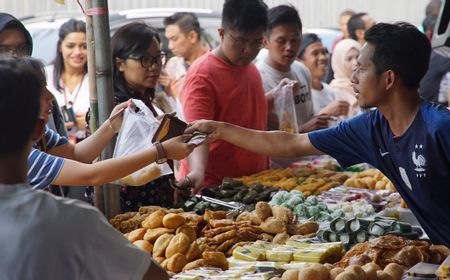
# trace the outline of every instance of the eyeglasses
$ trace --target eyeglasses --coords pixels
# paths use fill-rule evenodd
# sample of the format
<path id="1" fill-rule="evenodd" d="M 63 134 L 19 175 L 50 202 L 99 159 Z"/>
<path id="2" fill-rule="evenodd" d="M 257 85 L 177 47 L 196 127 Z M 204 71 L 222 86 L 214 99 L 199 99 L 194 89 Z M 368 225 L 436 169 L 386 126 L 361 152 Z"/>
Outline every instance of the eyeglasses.
<path id="1" fill-rule="evenodd" d="M 31 51 L 31 47 L 27 45 L 15 47 L 6 45 L 0 45 L 0 54 L 4 54 L 8 53 L 14 56 L 26 56 L 30 55 Z"/>
<path id="2" fill-rule="evenodd" d="M 262 48 L 263 46 L 263 40 L 262 38 L 257 40 L 253 42 L 248 42 L 250 41 L 235 38 L 235 37 L 228 32 L 226 34 L 230 35 L 229 36 L 233 41 L 233 43 L 236 48 L 243 49 L 248 45 L 250 50 L 251 49 L 257 50 Z"/>
<path id="3" fill-rule="evenodd" d="M 128 56 L 128 59 L 136 60 L 140 60 L 142 67 L 146 68 L 150 67 L 155 64 L 159 66 L 165 65 L 167 56 L 167 54 L 163 52 L 161 52 L 161 53 L 155 56 L 147 55 L 137 56 L 132 54 Z"/>

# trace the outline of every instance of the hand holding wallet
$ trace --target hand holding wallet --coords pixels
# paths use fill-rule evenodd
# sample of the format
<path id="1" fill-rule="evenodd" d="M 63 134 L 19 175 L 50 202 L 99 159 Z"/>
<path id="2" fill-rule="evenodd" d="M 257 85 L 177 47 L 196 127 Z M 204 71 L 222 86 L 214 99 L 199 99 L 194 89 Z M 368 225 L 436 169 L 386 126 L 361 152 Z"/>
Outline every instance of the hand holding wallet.
<path id="1" fill-rule="evenodd" d="M 154 135 L 152 139 L 152 143 L 159 142 L 163 142 L 174 137 L 176 137 L 182 135 L 187 127 L 187 124 L 183 121 L 179 119 L 171 114 L 165 114 L 162 120 L 160 125 Z"/>

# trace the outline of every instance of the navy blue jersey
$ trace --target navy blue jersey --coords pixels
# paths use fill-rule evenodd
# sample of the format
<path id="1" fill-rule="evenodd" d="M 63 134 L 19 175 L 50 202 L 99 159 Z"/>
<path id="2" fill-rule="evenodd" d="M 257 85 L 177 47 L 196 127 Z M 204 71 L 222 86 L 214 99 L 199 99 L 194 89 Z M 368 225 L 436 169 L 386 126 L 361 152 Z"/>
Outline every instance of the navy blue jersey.
<path id="1" fill-rule="evenodd" d="M 323 130 L 315 131 L 308 134 L 311 142 L 317 149 L 334 157 L 344 166 L 367 162 L 380 170 L 390 179 L 410 208 L 434 244 L 442 244 L 450 247 L 450 111 L 443 107 L 422 100 L 420 108 L 412 124 L 402 136 L 394 137 L 387 121 L 381 113 L 376 109 L 339 124 L 338 126 Z"/>

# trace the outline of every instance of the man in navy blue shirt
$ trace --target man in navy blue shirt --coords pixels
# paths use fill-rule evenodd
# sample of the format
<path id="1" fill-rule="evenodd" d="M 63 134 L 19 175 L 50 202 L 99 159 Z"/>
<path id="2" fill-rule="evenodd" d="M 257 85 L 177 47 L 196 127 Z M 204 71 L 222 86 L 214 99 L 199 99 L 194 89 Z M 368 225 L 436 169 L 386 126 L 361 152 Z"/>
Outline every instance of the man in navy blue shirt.
<path id="1" fill-rule="evenodd" d="M 423 227 L 433 243 L 450 246 L 450 111 L 443 107 L 435 105 L 421 99 L 417 91 L 420 81 L 426 72 L 428 67 L 431 49 L 428 39 L 412 25 L 405 23 L 388 24 L 380 22 L 365 32 L 366 43 L 361 50 L 357 66 L 352 75 L 352 82 L 359 105 L 363 108 L 376 108 L 342 123 L 338 126 L 305 134 L 291 134 L 279 131 L 265 132 L 246 129 L 229 124 L 209 121 L 199 121 L 185 132 L 189 133 L 196 130 L 209 134 L 210 140 L 221 139 L 251 151 L 272 157 L 295 157 L 305 155 L 327 153 L 334 157 L 344 166 L 367 162 L 382 171 L 393 183 Z"/>

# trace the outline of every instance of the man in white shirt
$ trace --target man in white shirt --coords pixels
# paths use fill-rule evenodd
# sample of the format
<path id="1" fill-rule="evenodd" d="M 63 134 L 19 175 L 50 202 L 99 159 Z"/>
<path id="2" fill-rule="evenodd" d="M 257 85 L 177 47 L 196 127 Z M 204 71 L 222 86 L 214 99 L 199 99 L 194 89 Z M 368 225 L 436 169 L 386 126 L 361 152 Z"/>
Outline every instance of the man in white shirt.
<path id="1" fill-rule="evenodd" d="M 15 122 L 4 121 L 1 125 L 0 144 L 0 245 L 2 253 L 0 263 L 1 279 L 168 279 L 167 275 L 161 267 L 152 260 L 149 254 L 135 247 L 124 238 L 122 234 L 112 228 L 98 210 L 79 201 L 58 198 L 41 191 L 32 190 L 27 181 L 27 159 L 32 145 L 40 138 L 46 121 L 39 118 L 42 93 L 45 86 L 33 68 L 29 66 L 26 59 L 0 58 L 0 117 L 4 120 L 14 118 Z"/>
<path id="2" fill-rule="evenodd" d="M 269 50 L 266 58 L 257 60 L 256 65 L 262 77 L 265 92 L 269 107 L 268 122 L 268 130 L 279 130 L 279 122 L 273 108 L 273 103 L 277 88 L 283 84 L 283 81 L 292 80 L 297 85 L 293 87 L 293 96 L 295 107 L 298 130 L 301 134 L 307 132 L 328 127 L 328 115 L 322 115 L 314 116 L 313 105 L 311 94 L 311 74 L 304 64 L 296 60 L 300 48 L 302 37 L 302 24 L 297 11 L 294 7 L 286 5 L 279 5 L 268 10 L 268 27 L 264 39 L 264 46 Z M 300 159 L 289 160 L 272 158 L 271 165 L 274 168 L 282 168 L 289 167 L 292 162 Z"/>

